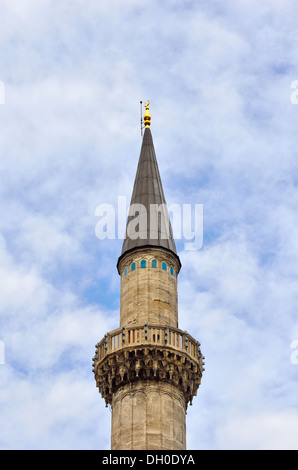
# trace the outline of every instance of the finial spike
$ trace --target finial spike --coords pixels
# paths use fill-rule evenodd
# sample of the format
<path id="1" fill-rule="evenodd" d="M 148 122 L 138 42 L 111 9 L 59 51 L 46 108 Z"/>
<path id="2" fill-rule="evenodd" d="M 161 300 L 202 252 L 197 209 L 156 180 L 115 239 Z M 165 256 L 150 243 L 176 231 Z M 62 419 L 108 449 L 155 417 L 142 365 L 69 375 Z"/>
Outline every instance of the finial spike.
<path id="1" fill-rule="evenodd" d="M 141 117 L 141 138 L 143 134 L 143 126 L 142 111 L 142 101 L 140 101 L 140 105 Z"/>

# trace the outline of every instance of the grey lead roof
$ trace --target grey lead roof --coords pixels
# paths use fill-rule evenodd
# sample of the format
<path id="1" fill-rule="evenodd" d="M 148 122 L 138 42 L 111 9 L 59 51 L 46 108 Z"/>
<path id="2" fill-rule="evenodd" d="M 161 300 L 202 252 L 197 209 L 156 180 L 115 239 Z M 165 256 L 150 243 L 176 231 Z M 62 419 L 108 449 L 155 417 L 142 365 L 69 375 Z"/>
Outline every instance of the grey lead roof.
<path id="1" fill-rule="evenodd" d="M 145 128 L 135 180 L 131 199 L 130 208 L 131 212 L 128 216 L 126 230 L 126 237 L 123 243 L 121 257 L 127 252 L 138 248 L 147 246 L 163 248 L 172 252 L 177 256 L 176 249 L 163 190 L 157 162 L 150 128 Z M 140 204 L 143 206 L 132 206 L 135 204 Z"/>

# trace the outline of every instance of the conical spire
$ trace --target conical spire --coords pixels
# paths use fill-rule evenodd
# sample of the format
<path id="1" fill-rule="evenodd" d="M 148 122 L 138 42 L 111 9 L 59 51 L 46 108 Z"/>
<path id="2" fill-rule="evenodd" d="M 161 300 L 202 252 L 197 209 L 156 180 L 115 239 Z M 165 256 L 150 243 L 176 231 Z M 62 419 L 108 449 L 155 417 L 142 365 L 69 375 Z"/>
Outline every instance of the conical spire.
<path id="1" fill-rule="evenodd" d="M 151 247 L 160 248 L 171 251 L 177 256 L 175 243 L 163 190 L 154 147 L 150 127 L 145 128 L 139 160 L 130 205 L 130 212 L 127 220 L 126 233 L 126 238 L 124 239 L 121 256 L 119 260 L 128 252 L 143 247 Z M 145 112 L 149 113 L 147 107 Z"/>

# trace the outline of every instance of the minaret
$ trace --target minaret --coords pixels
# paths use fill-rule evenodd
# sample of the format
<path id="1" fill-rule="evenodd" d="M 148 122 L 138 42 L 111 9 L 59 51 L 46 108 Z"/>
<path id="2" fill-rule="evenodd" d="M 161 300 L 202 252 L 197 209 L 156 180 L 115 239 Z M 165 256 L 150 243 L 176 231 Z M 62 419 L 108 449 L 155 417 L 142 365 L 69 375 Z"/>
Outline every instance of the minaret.
<path id="1" fill-rule="evenodd" d="M 148 101 L 144 117 L 145 129 L 127 222 L 126 235 L 117 265 L 118 272 L 121 277 L 120 320 L 120 327 L 106 335 L 96 346 L 93 369 L 97 386 L 106 403 L 111 405 L 112 415 L 111 450 L 186 450 L 186 410 L 195 395 L 200 384 L 204 364 L 199 343 L 186 332 L 178 328 L 177 282 L 181 264 L 177 254 L 158 167 L 150 127 L 151 120 Z"/>

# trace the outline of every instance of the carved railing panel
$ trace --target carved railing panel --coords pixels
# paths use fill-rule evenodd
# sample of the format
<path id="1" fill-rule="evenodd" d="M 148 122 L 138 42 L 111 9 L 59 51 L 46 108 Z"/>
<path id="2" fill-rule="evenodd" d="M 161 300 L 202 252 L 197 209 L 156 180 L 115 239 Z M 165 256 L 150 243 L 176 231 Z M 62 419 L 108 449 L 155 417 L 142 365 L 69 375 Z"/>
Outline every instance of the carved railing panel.
<path id="1" fill-rule="evenodd" d="M 102 360 L 106 355 L 118 349 L 136 344 L 147 344 L 166 345 L 181 350 L 185 351 L 192 357 L 197 359 L 200 355 L 199 343 L 186 332 L 172 327 L 146 324 L 144 325 L 135 325 L 116 329 L 106 334 L 104 338 L 96 345 L 98 353 L 98 360 Z"/>

